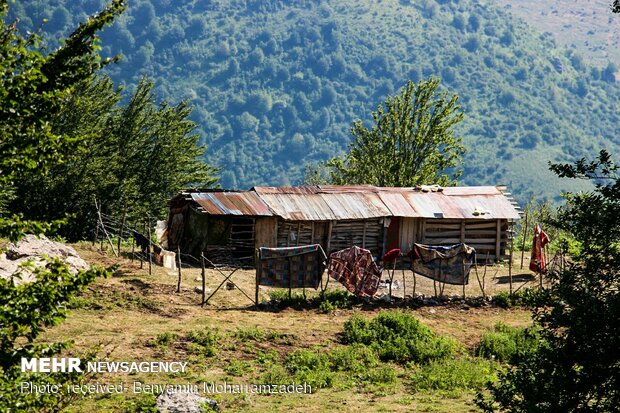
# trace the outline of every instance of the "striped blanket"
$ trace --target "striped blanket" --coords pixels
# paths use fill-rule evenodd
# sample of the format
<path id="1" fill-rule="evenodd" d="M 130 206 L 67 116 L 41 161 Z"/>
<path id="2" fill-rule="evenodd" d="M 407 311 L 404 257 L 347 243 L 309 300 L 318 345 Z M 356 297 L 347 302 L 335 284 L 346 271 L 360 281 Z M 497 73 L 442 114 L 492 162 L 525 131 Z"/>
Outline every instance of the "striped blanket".
<path id="1" fill-rule="evenodd" d="M 324 271 L 327 258 L 322 248 L 319 244 L 301 246 L 277 248 L 267 248 L 263 247 L 259 249 L 257 264 L 257 281 L 259 285 L 282 288 L 304 288 L 309 287 L 317 289 Z"/>
<path id="2" fill-rule="evenodd" d="M 438 246 L 419 244 L 414 244 L 413 248 L 408 255 L 411 259 L 412 270 L 416 273 L 437 281 L 449 284 L 461 285 L 468 284 L 470 270 L 475 262 L 475 249 L 463 243 L 450 246 Z"/>
<path id="3" fill-rule="evenodd" d="M 352 293 L 358 296 L 367 297 L 373 297 L 377 291 L 381 278 L 381 271 L 376 264 L 370 251 L 354 246 L 349 248 L 335 252 L 330 255 L 330 260 L 328 270 L 328 275 L 342 284 Z"/>

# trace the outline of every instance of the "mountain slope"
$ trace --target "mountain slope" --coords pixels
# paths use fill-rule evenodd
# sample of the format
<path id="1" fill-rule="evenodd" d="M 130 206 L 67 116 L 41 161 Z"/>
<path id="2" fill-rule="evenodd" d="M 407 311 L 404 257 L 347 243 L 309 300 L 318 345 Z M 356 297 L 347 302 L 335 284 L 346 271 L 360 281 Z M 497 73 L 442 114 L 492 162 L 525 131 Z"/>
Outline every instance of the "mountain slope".
<path id="1" fill-rule="evenodd" d="M 604 69 L 611 61 L 616 65 L 620 64 L 620 16 L 610 12 L 612 0 L 549 0 L 545 1 L 531 0 L 499 0 L 498 3 L 504 5 L 508 11 L 522 18 L 538 30 L 542 32 L 548 32 L 553 34 L 558 43 L 582 55 L 584 59 L 599 67 Z"/>
<path id="2" fill-rule="evenodd" d="M 222 182 L 223 187 L 248 187 L 254 185 L 300 183 L 304 164 L 318 162 L 345 151 L 350 138 L 348 130 L 355 119 L 370 120 L 370 113 L 389 94 L 397 93 L 405 81 L 436 75 L 442 78 L 445 89 L 460 95 L 467 118 L 458 129 L 468 149 L 463 184 L 508 184 L 522 201 L 532 192 L 555 198 L 567 186 L 547 171 L 547 162 L 572 159 L 594 153 L 604 146 L 617 153 L 620 146 L 619 117 L 613 107 L 620 95 L 613 73 L 595 71 L 557 46 L 551 36 L 537 34 L 524 23 L 491 4 L 468 0 L 378 1 L 340 0 L 315 1 L 305 0 L 264 2 L 259 0 L 205 1 L 147 0 L 131 4 L 124 16 L 102 36 L 105 54 L 123 53 L 124 61 L 108 70 L 114 79 L 132 86 L 145 74 L 155 78 L 159 95 L 174 101 L 187 98 L 196 106 L 193 117 L 209 150 L 208 161 L 223 167 Z M 47 13 L 54 28 L 63 30 L 54 17 L 77 18 L 93 11 L 101 1 L 92 0 L 81 6 L 40 3 L 38 16 Z M 35 1 L 20 12 L 37 16 Z"/>

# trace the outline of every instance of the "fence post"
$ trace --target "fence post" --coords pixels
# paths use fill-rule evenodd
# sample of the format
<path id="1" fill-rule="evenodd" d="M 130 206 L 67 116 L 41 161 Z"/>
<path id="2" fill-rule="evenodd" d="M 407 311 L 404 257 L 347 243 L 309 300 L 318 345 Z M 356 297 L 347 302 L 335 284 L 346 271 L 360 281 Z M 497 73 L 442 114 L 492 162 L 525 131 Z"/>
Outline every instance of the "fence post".
<path id="1" fill-rule="evenodd" d="M 149 262 L 149 275 L 152 275 L 152 250 L 151 245 L 152 247 L 151 240 L 151 232 L 150 221 L 150 217 L 147 217 L 148 238 L 148 246 L 147 250 Z"/>
<path id="2" fill-rule="evenodd" d="M 126 220 L 126 216 L 127 212 L 128 211 L 124 210 L 121 224 L 120 231 L 117 241 L 117 246 L 119 257 L 121 254 L 121 243 L 123 236 L 124 229 Z"/>
<path id="3" fill-rule="evenodd" d="M 177 252 L 178 272 L 178 276 L 177 289 L 177 293 L 180 293 L 181 291 L 181 280 L 182 276 L 181 261 L 181 257 L 180 246 L 177 246 Z"/>
<path id="4" fill-rule="evenodd" d="M 201 306 L 204 307 L 206 294 L 206 282 L 204 253 L 202 251 L 201 253 L 201 262 L 202 270 L 201 274 L 202 280 L 202 291 Z"/>
<path id="5" fill-rule="evenodd" d="M 522 245 L 522 249 L 520 267 L 521 271 L 523 268 L 524 256 L 526 239 L 528 227 L 528 217 L 529 207 L 525 212 L 524 222 L 524 226 L 522 230 L 522 236 L 523 240 Z"/>

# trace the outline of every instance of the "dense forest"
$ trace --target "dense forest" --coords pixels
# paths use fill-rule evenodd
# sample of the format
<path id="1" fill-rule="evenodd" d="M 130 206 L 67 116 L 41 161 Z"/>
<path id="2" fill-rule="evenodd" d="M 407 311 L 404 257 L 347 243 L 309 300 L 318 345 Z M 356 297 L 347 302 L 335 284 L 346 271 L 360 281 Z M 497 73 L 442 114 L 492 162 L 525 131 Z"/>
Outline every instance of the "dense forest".
<path id="1" fill-rule="evenodd" d="M 569 161 L 606 148 L 615 153 L 620 147 L 620 116 L 613 105 L 620 97 L 620 88 L 615 82 L 616 67 L 611 63 L 603 68 L 591 67 L 577 52 L 559 47 L 550 34 L 541 34 L 494 5 L 472 0 L 381 0 L 377 1 L 329 0 L 260 1 L 256 0 L 143 0 L 130 3 L 127 11 L 102 36 L 103 56 L 122 54 L 122 61 L 105 69 L 115 82 L 125 84 L 131 93 L 145 74 L 154 79 L 157 97 L 174 102 L 186 100 L 195 107 L 190 117 L 197 123 L 201 142 L 207 145 L 207 161 L 222 168 L 220 185 L 229 188 L 268 184 L 281 185 L 302 183 L 304 167 L 345 152 L 351 139 L 350 129 L 355 119 L 369 121 L 378 104 L 399 90 L 407 80 L 417 81 L 433 75 L 441 77 L 443 89 L 460 95 L 465 117 L 458 130 L 468 151 L 464 158 L 463 184 L 508 184 L 522 201 L 533 192 L 553 198 L 569 186 L 547 171 L 547 162 Z M 11 5 L 23 30 L 42 29 L 51 43 L 104 4 L 103 0 L 76 2 L 32 0 Z"/>

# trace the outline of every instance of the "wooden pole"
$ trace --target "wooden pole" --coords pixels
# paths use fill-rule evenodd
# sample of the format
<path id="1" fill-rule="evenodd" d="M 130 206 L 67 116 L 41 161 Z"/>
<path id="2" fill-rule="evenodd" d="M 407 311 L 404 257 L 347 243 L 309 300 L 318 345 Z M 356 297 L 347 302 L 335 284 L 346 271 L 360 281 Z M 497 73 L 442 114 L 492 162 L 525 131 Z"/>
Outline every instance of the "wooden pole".
<path id="1" fill-rule="evenodd" d="M 95 246 L 96 242 L 99 237 L 99 222 L 97 222 L 97 224 L 95 232 L 95 236 L 92 243 L 93 247 Z"/>
<path id="2" fill-rule="evenodd" d="M 509 274 L 510 290 L 510 294 L 512 297 L 513 286 L 512 288 L 513 283 L 512 276 L 512 270 L 513 250 L 513 246 L 514 242 L 512 238 L 510 240 L 510 247 L 509 266 Z M 513 227 L 511 224 L 511 232 Z"/>
<path id="3" fill-rule="evenodd" d="M 520 269 L 523 269 L 524 255 L 525 246 L 527 234 L 528 226 L 528 216 L 529 208 L 525 211 L 524 224 L 524 229 L 522 233 L 523 242 L 522 243 L 522 251 L 521 258 Z"/>
<path id="4" fill-rule="evenodd" d="M 104 226 L 100 209 L 98 204 L 97 203 L 96 198 L 95 200 L 95 204 L 97 211 L 99 222 L 104 233 L 111 247 L 114 254 L 118 257 L 118 255 L 116 251 L 109 235 Z"/>
<path id="5" fill-rule="evenodd" d="M 119 256 L 120 256 L 121 252 L 121 241 L 123 237 L 124 228 L 126 220 L 127 211 L 125 209 L 123 213 L 122 221 L 119 233 L 119 236 L 117 240 L 117 248 Z"/>
<path id="6" fill-rule="evenodd" d="M 204 254 L 205 253 L 201 252 L 201 265 L 202 269 L 201 273 L 202 285 L 202 290 L 201 305 L 203 308 L 205 304 L 206 290 L 206 278 L 205 263 Z"/>
<path id="7" fill-rule="evenodd" d="M 327 250 L 326 252 L 329 256 L 331 248 L 331 241 L 333 226 L 333 221 L 329 221 L 328 228 L 327 240 L 327 244 L 326 246 Z"/>
<path id="8" fill-rule="evenodd" d="M 178 293 L 182 292 L 181 291 L 181 282 L 182 276 L 181 261 L 181 257 L 180 246 L 177 246 L 177 253 L 178 273 L 177 292 Z"/>
<path id="9" fill-rule="evenodd" d="M 415 268 L 415 261 L 413 261 L 412 264 L 413 282 L 413 291 L 412 298 L 415 298 L 416 288 L 417 281 L 416 277 Z"/>
<path id="10" fill-rule="evenodd" d="M 260 273 L 262 266 L 260 260 L 260 254 L 259 249 L 256 249 L 256 267 L 255 288 L 255 305 L 259 306 L 258 305 L 259 301 L 259 285 Z M 276 233 L 277 235 L 277 230 Z"/>
<path id="11" fill-rule="evenodd" d="M 496 234 L 495 253 L 495 262 L 498 262 L 501 258 L 501 220 L 497 219 L 499 220 L 496 220 Z"/>
<path id="12" fill-rule="evenodd" d="M 463 279 L 462 292 L 462 296 L 464 300 L 466 298 L 465 287 L 466 289 L 465 278 L 465 264 L 464 261 L 462 265 L 463 269 Z"/>
<path id="13" fill-rule="evenodd" d="M 149 262 L 149 275 L 152 275 L 152 257 L 151 238 L 150 217 L 147 218 L 147 223 L 148 245 L 147 250 Z"/>
<path id="14" fill-rule="evenodd" d="M 289 275 L 289 284 L 288 295 L 289 301 L 292 297 L 292 276 L 293 278 L 292 264 L 291 257 L 288 257 Z"/>

